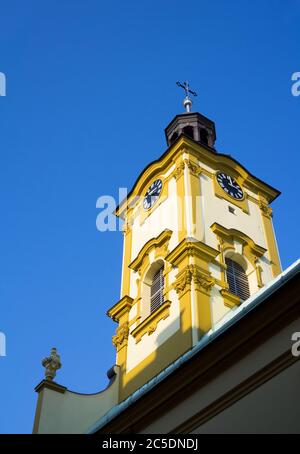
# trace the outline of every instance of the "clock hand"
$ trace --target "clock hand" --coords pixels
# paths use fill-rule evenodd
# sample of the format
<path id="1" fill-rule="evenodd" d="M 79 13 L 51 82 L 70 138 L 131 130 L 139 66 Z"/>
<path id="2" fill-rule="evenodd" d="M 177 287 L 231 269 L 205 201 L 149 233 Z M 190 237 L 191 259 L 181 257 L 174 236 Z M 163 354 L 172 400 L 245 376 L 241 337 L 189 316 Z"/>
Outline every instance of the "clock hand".
<path id="1" fill-rule="evenodd" d="M 238 189 L 236 188 L 238 187 L 233 184 L 228 183 L 228 186 L 233 187 L 231 188 Z"/>
<path id="2" fill-rule="evenodd" d="M 148 196 L 149 194 L 150 196 L 154 194 L 155 195 L 157 195 L 157 189 L 156 188 L 150 192 L 149 192 Z"/>
<path id="3" fill-rule="evenodd" d="M 158 197 L 159 196 L 153 195 L 149 196 L 148 194 L 147 199 L 149 203 L 153 203 Z"/>

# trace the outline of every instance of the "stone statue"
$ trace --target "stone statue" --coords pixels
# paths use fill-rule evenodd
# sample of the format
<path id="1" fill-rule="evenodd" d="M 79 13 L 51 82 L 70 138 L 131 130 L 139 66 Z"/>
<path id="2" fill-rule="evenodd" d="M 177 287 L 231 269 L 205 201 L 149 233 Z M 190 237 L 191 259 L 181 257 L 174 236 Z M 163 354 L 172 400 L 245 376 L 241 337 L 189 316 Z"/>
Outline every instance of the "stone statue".
<path id="1" fill-rule="evenodd" d="M 43 359 L 42 362 L 43 367 L 45 367 L 45 376 L 46 380 L 50 381 L 54 381 L 53 380 L 56 375 L 56 371 L 62 367 L 61 360 L 60 362 L 60 357 L 57 353 L 57 349 L 52 347 L 51 351 L 50 356 Z"/>

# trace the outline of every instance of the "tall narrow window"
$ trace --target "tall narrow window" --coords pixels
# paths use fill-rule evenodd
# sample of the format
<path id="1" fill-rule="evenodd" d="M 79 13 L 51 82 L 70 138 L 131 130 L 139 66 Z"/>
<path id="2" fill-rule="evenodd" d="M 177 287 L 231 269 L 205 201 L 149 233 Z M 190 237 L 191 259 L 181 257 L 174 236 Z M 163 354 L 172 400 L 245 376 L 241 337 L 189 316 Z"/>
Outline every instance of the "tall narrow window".
<path id="1" fill-rule="evenodd" d="M 200 131 L 200 142 L 204 144 L 204 145 L 208 145 L 208 132 L 203 128 L 201 128 Z"/>
<path id="2" fill-rule="evenodd" d="M 175 131 L 172 135 L 169 141 L 170 143 L 170 145 L 174 143 L 178 137 L 178 133 Z"/>
<path id="3" fill-rule="evenodd" d="M 182 132 L 189 137 L 193 138 L 192 139 L 194 138 L 194 134 L 193 127 L 191 126 L 187 126 L 183 128 Z"/>
<path id="4" fill-rule="evenodd" d="M 250 295 L 248 279 L 246 274 L 243 268 L 239 264 L 232 260 L 226 257 L 225 261 L 227 266 L 226 274 L 230 292 L 240 297 L 243 301 L 247 299 Z"/>
<path id="5" fill-rule="evenodd" d="M 164 277 L 163 276 L 163 267 L 161 267 L 156 273 L 153 278 L 151 286 L 151 298 L 150 307 L 151 313 L 155 311 L 163 302 Z"/>

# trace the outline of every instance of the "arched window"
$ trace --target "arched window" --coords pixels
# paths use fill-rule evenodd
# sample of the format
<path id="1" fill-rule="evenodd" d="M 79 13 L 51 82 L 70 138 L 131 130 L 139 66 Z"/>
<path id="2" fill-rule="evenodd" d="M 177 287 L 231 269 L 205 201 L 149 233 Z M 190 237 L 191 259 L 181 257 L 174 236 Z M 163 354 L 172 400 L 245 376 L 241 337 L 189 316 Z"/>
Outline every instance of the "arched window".
<path id="1" fill-rule="evenodd" d="M 155 274 L 153 277 L 151 286 L 150 295 L 150 311 L 151 313 L 158 309 L 159 307 L 163 302 L 164 279 L 163 272 L 163 267 L 161 267 Z"/>
<path id="2" fill-rule="evenodd" d="M 227 267 L 226 272 L 227 281 L 228 283 L 230 292 L 240 297 L 243 301 L 247 299 L 250 295 L 248 279 L 246 274 L 244 270 L 241 265 L 229 258 L 226 258 L 225 261 Z"/>
<path id="3" fill-rule="evenodd" d="M 170 142 L 170 145 L 174 143 L 178 137 L 178 133 L 175 131 L 172 135 L 169 142 Z"/>
<path id="4" fill-rule="evenodd" d="M 208 145 L 208 133 L 206 129 L 202 128 L 200 130 L 200 142 L 204 144 L 204 145 Z"/>
<path id="5" fill-rule="evenodd" d="M 187 126 L 183 128 L 182 132 L 187 136 L 192 138 L 192 139 L 194 138 L 194 134 L 193 127 L 191 126 Z"/>

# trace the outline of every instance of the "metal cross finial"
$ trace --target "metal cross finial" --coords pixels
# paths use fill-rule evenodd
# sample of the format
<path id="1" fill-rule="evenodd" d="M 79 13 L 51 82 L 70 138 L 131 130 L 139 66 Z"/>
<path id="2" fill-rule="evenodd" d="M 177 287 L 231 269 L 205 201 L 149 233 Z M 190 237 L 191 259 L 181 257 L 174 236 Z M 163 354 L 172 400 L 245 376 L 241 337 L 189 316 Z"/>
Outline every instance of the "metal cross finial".
<path id="1" fill-rule="evenodd" d="M 62 367 L 61 360 L 60 362 L 60 357 L 57 353 L 57 349 L 52 347 L 51 351 L 50 356 L 45 358 L 42 360 L 42 364 L 45 368 L 45 376 L 46 380 L 53 381 L 53 380 L 56 375 L 56 371 Z"/>
<path id="2" fill-rule="evenodd" d="M 178 86 L 184 89 L 185 93 L 185 98 L 183 102 L 184 107 L 185 107 L 187 112 L 190 112 L 192 104 L 192 99 L 191 101 L 190 94 L 191 94 L 196 97 L 197 95 L 197 93 L 193 91 L 189 88 L 189 83 L 190 82 L 186 81 L 182 84 L 181 83 L 177 81 L 176 83 L 177 85 Z"/>

